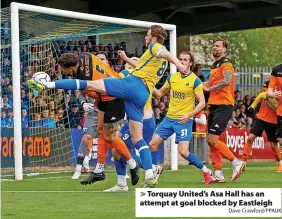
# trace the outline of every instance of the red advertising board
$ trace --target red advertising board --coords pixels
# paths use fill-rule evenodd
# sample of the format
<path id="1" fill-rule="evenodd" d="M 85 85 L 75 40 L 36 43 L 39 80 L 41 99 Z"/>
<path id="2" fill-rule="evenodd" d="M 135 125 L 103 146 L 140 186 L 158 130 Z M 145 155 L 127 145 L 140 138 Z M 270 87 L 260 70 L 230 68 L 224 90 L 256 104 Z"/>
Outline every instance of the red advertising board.
<path id="1" fill-rule="evenodd" d="M 248 129 L 231 128 L 227 128 L 220 136 L 220 140 L 227 144 L 228 148 L 229 147 L 236 157 L 240 158 L 243 154 L 243 151 L 244 145 L 247 140 L 250 130 Z M 252 151 L 249 157 L 249 159 L 274 159 L 274 154 L 272 150 L 269 142 L 265 133 L 264 131 L 262 137 L 257 137 L 253 143 L 252 147 Z"/>

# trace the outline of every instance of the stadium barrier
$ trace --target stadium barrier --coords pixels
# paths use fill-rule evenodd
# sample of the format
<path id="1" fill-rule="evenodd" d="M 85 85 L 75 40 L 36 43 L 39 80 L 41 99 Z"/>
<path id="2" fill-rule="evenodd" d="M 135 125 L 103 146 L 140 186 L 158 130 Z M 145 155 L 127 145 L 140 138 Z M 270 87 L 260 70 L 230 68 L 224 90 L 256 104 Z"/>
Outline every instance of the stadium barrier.
<path id="1" fill-rule="evenodd" d="M 71 136 L 66 138 L 64 128 L 48 129 L 48 133 L 41 130 L 44 128 L 25 128 L 22 133 L 23 137 L 23 168 L 34 167 L 40 167 L 49 166 L 51 162 L 53 167 L 65 166 L 66 160 L 69 160 L 69 167 L 76 165 L 76 155 L 78 151 L 82 135 L 83 130 L 72 129 Z M 227 144 L 236 157 L 240 158 L 243 153 L 244 144 L 246 141 L 250 132 L 250 129 L 228 128 L 220 135 L 220 140 Z M 9 168 L 14 167 L 13 145 L 14 143 L 13 128 L 1 128 L 1 168 Z M 253 144 L 253 149 L 250 155 L 249 159 L 264 160 L 275 159 L 269 142 L 265 133 L 261 137 L 257 137 Z M 198 155 L 203 162 L 209 163 L 208 154 L 209 149 L 207 145 L 206 133 L 193 133 L 190 146 L 190 151 Z M 158 151 L 158 163 L 170 166 L 171 160 L 171 150 L 170 139 L 162 144 Z M 89 156 L 91 156 L 90 165 L 95 167 L 97 158 L 97 138 L 94 138 L 91 152 Z M 107 166 L 113 166 L 111 150 L 109 151 L 106 162 Z M 186 165 L 187 161 L 178 154 L 178 165 Z M 66 147 L 62 147 L 62 145 L 72 145 L 71 148 Z M 39 133 L 34 135 L 33 133 Z"/>

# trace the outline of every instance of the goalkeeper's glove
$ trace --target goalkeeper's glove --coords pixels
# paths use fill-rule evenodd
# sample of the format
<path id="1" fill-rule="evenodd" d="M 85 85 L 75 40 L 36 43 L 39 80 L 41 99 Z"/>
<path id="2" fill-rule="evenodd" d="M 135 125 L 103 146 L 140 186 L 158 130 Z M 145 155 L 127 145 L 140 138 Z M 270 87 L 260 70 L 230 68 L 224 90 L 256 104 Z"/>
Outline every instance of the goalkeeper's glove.
<path id="1" fill-rule="evenodd" d="M 94 109 L 94 104 L 85 102 L 86 101 L 82 101 L 81 104 L 86 114 L 92 112 Z"/>

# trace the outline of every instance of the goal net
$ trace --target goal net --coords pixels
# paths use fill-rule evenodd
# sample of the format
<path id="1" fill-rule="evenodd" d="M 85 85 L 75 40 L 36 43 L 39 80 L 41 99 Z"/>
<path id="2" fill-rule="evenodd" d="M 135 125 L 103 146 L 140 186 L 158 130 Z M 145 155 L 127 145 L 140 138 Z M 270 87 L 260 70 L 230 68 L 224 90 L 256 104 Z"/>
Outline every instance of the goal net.
<path id="1" fill-rule="evenodd" d="M 76 98 L 83 94 L 78 91 L 49 90 L 40 94 L 33 90 L 29 90 L 26 85 L 26 81 L 35 73 L 41 71 L 48 73 L 52 80 L 66 77 L 61 72 L 56 59 L 62 54 L 68 52 L 80 53 L 85 52 L 96 53 L 101 50 L 107 52 L 112 67 L 118 72 L 124 69 L 124 65 L 117 55 L 117 50 L 122 49 L 130 56 L 141 56 L 144 50 L 144 40 L 147 30 L 152 24 L 148 22 L 136 21 L 85 14 L 41 7 L 22 4 L 12 3 L 10 8 L 1 9 L 1 56 L 2 78 L 1 127 L 1 170 L 3 176 L 13 176 L 17 179 L 21 179 L 23 174 L 29 174 L 71 170 L 76 161 L 76 155 L 81 136 L 73 133 L 82 132 L 85 115 Z M 167 49 L 171 50 L 175 53 L 176 40 L 175 25 L 162 25 L 168 30 L 170 38 L 166 42 Z"/>

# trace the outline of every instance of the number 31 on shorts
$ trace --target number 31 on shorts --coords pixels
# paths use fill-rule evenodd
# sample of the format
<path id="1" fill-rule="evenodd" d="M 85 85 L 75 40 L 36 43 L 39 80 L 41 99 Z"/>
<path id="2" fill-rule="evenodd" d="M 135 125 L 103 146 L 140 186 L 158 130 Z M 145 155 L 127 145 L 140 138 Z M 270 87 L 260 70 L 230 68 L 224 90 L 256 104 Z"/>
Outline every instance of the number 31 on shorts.
<path id="1" fill-rule="evenodd" d="M 181 132 L 181 137 L 186 137 L 188 133 L 188 130 L 186 129 L 182 129 Z"/>

